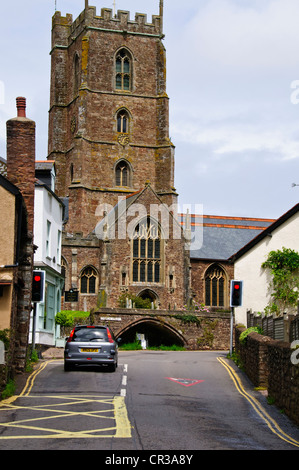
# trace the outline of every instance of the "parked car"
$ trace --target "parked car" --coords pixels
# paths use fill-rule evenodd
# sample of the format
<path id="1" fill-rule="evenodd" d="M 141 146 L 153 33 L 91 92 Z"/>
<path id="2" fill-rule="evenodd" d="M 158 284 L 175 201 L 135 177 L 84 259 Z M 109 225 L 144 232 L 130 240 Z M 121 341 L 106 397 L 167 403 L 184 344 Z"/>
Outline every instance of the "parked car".
<path id="1" fill-rule="evenodd" d="M 66 341 L 64 353 L 64 370 L 68 371 L 77 366 L 95 365 L 108 366 L 111 371 L 115 371 L 118 363 L 118 345 L 111 331 L 105 326 L 76 326 L 72 331 Z"/>

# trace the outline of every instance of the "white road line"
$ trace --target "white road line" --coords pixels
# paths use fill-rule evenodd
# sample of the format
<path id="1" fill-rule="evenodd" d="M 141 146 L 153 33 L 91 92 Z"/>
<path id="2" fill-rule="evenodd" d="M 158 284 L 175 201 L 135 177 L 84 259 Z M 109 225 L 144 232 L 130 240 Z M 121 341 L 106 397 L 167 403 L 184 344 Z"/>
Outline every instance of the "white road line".
<path id="1" fill-rule="evenodd" d="M 127 375 L 123 375 L 122 378 L 122 386 L 125 387 L 127 386 Z M 126 395 L 126 388 L 122 388 L 120 392 L 120 395 L 123 397 L 127 396 Z M 128 370 L 128 364 L 124 364 L 123 369 L 124 370 L 124 374 L 126 374 Z"/>

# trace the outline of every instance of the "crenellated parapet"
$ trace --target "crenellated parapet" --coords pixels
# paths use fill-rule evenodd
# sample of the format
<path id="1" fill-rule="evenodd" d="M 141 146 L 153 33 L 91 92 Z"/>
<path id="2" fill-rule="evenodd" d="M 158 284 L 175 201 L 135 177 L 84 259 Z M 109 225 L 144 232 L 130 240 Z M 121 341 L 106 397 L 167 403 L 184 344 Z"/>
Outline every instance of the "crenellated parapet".
<path id="1" fill-rule="evenodd" d="M 131 20 L 129 11 L 118 10 L 116 15 L 113 15 L 113 10 L 108 8 L 102 8 L 100 16 L 97 15 L 96 7 L 88 6 L 81 13 L 74 22 L 72 14 L 67 14 L 64 18 L 59 11 L 56 11 L 52 19 L 52 24 L 53 38 L 52 47 L 58 44 L 61 46 L 68 46 L 73 40 L 76 37 L 84 31 L 95 29 L 110 32 L 118 32 L 123 34 L 144 35 L 162 37 L 162 26 L 163 20 L 161 15 L 153 15 L 150 24 L 147 20 L 147 15 L 142 13 L 135 13 L 135 20 Z"/>

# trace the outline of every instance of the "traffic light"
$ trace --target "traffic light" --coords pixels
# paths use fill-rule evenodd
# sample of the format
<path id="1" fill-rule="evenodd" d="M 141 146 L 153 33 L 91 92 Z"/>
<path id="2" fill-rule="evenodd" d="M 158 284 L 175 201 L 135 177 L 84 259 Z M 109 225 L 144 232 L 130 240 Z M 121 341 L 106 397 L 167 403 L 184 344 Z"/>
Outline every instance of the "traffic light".
<path id="1" fill-rule="evenodd" d="M 33 274 L 32 296 L 32 301 L 35 302 L 39 302 L 43 301 L 44 287 L 44 271 L 34 271 Z"/>
<path id="2" fill-rule="evenodd" d="M 233 307 L 237 307 L 242 306 L 242 297 L 243 285 L 243 281 L 238 281 L 232 280 L 231 283 L 231 287 L 230 306 Z"/>

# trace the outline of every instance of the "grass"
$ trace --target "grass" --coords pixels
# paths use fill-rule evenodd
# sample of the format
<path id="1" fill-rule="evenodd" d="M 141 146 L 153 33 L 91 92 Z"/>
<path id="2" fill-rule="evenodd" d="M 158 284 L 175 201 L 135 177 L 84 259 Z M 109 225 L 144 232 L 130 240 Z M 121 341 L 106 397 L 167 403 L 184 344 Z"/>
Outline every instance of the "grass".
<path id="1" fill-rule="evenodd" d="M 124 344 L 119 347 L 119 350 L 129 351 L 130 350 L 140 350 L 142 349 L 141 345 L 139 341 L 134 341 L 136 342 L 128 343 Z"/>
<path id="2" fill-rule="evenodd" d="M 174 345 L 169 346 L 161 345 L 160 346 L 150 347 L 146 348 L 149 350 L 155 350 L 172 351 L 185 351 L 185 348 L 180 346 Z"/>

